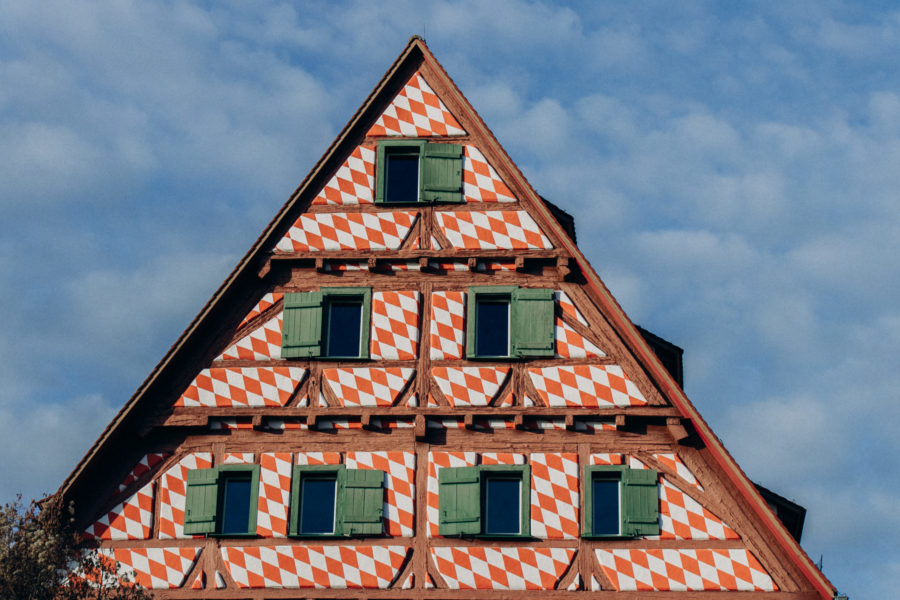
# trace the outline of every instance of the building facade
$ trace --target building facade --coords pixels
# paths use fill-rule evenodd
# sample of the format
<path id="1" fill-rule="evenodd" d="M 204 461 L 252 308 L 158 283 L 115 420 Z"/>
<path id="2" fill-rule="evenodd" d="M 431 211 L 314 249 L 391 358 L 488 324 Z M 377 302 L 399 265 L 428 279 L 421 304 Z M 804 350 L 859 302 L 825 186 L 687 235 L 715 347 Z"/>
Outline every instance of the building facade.
<path id="1" fill-rule="evenodd" d="M 414 37 L 357 113 L 233 272 L 64 483 L 59 493 L 76 503 L 79 525 L 104 553 L 160 598 L 493 598 L 524 594 L 548 599 L 563 596 L 717 598 L 724 592 L 759 598 L 832 598 L 834 590 L 779 522 L 602 284 L 575 244 L 575 230 L 567 214 L 539 197 L 420 39 Z"/>

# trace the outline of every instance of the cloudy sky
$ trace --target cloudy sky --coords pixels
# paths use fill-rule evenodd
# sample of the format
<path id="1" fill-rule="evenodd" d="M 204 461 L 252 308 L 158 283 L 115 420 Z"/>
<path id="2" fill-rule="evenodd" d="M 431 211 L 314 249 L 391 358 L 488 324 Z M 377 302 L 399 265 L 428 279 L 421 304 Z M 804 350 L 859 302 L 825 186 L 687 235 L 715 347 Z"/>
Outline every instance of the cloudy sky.
<path id="1" fill-rule="evenodd" d="M 421 35 L 538 191 L 576 215 L 580 245 L 633 321 L 686 348 L 686 392 L 751 478 L 809 508 L 803 547 L 853 600 L 888 598 L 900 579 L 898 481 L 900 406 L 900 118 L 900 11 L 889 2 L 711 3 L 390 2 L 218 2 L 0 2 L 0 454 L 0 502 L 52 492 L 182 331 L 316 161 L 414 33 Z"/>

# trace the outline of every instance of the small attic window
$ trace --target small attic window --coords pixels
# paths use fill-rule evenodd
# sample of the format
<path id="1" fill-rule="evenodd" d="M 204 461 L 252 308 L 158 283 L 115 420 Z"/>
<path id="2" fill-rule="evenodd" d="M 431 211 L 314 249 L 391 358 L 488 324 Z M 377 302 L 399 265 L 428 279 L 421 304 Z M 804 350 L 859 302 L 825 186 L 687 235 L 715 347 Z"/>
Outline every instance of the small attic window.
<path id="1" fill-rule="evenodd" d="M 379 142 L 376 153 L 376 179 L 375 202 L 379 204 L 407 204 L 423 202 L 449 202 L 458 203 L 463 201 L 462 186 L 462 146 L 457 144 L 444 144 L 428 142 L 424 140 L 386 140 Z"/>
<path id="2" fill-rule="evenodd" d="M 419 151 L 417 147 L 408 147 L 401 146 L 388 148 L 385 154 L 384 185 L 384 203 L 388 204 L 399 203 L 411 203 L 418 202 L 419 188 Z"/>

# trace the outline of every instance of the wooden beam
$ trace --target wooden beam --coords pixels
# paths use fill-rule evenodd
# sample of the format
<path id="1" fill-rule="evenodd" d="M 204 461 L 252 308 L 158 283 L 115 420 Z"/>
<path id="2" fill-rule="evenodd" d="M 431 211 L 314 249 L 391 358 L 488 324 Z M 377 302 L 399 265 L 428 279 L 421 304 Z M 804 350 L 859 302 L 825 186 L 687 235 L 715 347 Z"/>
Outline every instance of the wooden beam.
<path id="1" fill-rule="evenodd" d="M 666 421 L 666 425 L 670 434 L 671 434 L 676 443 L 688 438 L 690 434 L 684 426 L 680 417 L 668 417 Z"/>

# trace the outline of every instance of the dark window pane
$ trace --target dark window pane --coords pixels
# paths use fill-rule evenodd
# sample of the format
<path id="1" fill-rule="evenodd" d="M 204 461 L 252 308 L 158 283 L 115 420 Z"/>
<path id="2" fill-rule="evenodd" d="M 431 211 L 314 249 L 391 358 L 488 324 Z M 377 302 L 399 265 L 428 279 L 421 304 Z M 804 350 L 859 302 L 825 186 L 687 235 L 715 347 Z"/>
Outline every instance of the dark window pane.
<path id="1" fill-rule="evenodd" d="M 592 499 L 593 503 L 592 526 L 594 535 L 616 535 L 620 533 L 619 496 L 619 480 L 610 478 L 594 478 L 593 483 Z"/>
<path id="2" fill-rule="evenodd" d="M 227 477 L 224 484 L 223 497 L 223 506 L 221 516 L 221 524 L 220 533 L 229 534 L 248 533 L 251 496 L 251 481 L 249 477 Z"/>
<path id="3" fill-rule="evenodd" d="M 517 478 L 507 478 L 494 477 L 486 479 L 485 522 L 485 534 L 520 534 L 521 518 L 520 514 L 521 490 L 521 480 Z"/>
<path id="4" fill-rule="evenodd" d="M 329 356 L 338 357 L 359 357 L 360 351 L 361 317 L 362 303 L 358 301 L 339 301 L 329 303 L 328 338 L 327 352 Z"/>
<path id="5" fill-rule="evenodd" d="M 509 356 L 509 302 L 504 300 L 482 300 L 477 303 L 476 326 L 476 355 L 481 356 Z"/>
<path id="6" fill-rule="evenodd" d="M 336 479 L 304 478 L 302 482 L 301 499 L 300 532 L 306 534 L 329 534 L 334 532 Z"/>
<path id="7" fill-rule="evenodd" d="M 384 201 L 388 203 L 403 202 L 416 202 L 418 198 L 419 159 L 417 154 L 388 154 L 385 167 L 386 178 L 384 196 Z"/>

